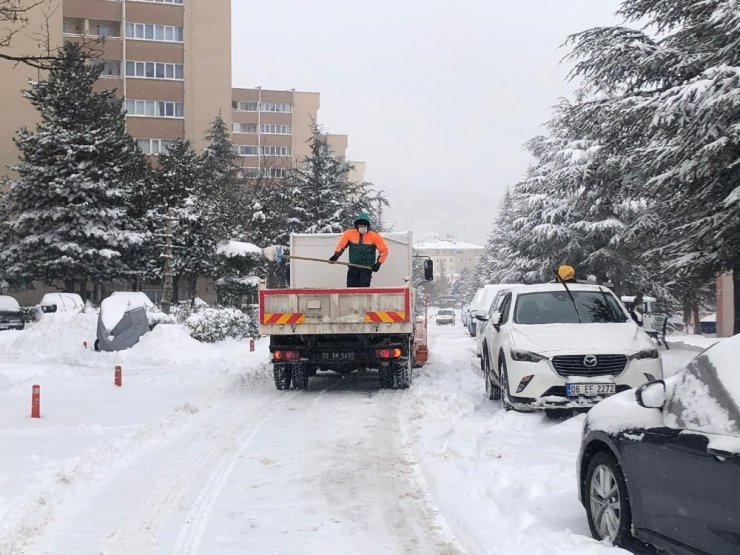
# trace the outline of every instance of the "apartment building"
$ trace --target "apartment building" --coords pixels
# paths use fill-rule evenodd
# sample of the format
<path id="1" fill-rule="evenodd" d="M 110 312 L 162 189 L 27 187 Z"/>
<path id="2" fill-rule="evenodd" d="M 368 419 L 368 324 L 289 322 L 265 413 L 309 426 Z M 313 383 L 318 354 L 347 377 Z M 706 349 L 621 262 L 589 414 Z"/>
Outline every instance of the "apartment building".
<path id="1" fill-rule="evenodd" d="M 465 269 L 471 271 L 474 269 L 484 251 L 484 247 L 479 245 L 449 240 L 438 240 L 426 242 L 418 243 L 413 246 L 417 254 L 430 257 L 434 263 L 436 272 L 440 274 L 445 274 L 448 278 L 459 275 Z"/>
<path id="2" fill-rule="evenodd" d="M 104 69 L 97 86 L 115 90 L 123 97 L 127 115 L 127 128 L 146 154 L 158 155 L 175 138 L 188 138 L 197 150 L 204 146 L 204 133 L 218 113 L 231 126 L 231 0 L 46 0 L 31 12 L 29 24 L 12 46 L 15 51 L 26 52 L 38 46 L 33 42 L 43 30 L 48 19 L 50 45 L 54 48 L 69 40 L 95 41 L 94 52 Z M 18 155 L 11 137 L 20 126 L 32 126 L 37 119 L 36 112 L 20 94 L 29 80 L 41 77 L 35 70 L 4 63 L 0 66 L 5 82 L 11 83 L 0 92 L 3 116 L 0 120 L 0 164 L 15 163 Z"/>
<path id="3" fill-rule="evenodd" d="M 320 94 L 315 92 L 283 91 L 258 88 L 233 88 L 232 93 L 232 139 L 241 162 L 241 175 L 247 177 L 262 175 L 275 178 L 282 178 L 310 153 L 309 140 L 312 135 L 312 125 L 318 121 L 318 111 L 320 107 Z M 345 157 L 348 146 L 348 135 L 326 134 L 325 139 L 331 150 L 337 155 Z M 350 162 L 356 167 L 349 179 L 362 181 L 364 177 L 365 163 Z"/>

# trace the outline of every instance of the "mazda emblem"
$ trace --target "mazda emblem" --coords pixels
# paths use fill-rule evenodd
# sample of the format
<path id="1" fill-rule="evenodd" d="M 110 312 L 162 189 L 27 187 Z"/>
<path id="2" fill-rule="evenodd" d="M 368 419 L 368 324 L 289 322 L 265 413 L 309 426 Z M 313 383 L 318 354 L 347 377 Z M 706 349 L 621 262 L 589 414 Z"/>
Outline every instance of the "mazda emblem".
<path id="1" fill-rule="evenodd" d="M 583 365 L 588 368 L 593 368 L 597 365 L 598 361 L 596 356 L 594 355 L 586 355 L 583 359 Z"/>

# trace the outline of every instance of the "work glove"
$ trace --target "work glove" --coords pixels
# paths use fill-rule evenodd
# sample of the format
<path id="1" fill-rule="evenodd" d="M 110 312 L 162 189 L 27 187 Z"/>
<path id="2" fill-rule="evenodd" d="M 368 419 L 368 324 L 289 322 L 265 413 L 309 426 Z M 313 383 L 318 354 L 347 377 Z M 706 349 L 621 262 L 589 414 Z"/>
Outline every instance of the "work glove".
<path id="1" fill-rule="evenodd" d="M 374 272 L 378 272 L 381 266 L 381 264 L 380 262 L 376 262 L 376 263 L 372 265 L 372 271 Z"/>
<path id="2" fill-rule="evenodd" d="M 332 263 L 336 262 L 338 259 L 340 255 L 340 253 L 335 253 L 334 255 L 329 258 L 329 262 Z"/>

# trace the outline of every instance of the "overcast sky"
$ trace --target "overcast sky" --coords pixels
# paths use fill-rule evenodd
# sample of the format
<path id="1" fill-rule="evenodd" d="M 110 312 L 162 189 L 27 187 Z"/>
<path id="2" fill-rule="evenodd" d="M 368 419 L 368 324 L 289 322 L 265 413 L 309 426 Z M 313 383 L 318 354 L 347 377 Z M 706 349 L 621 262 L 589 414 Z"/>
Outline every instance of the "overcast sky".
<path id="1" fill-rule="evenodd" d="M 411 229 L 418 239 L 433 232 L 454 235 L 460 240 L 482 243 L 490 231 L 503 191 L 523 176 L 529 160 L 522 143 L 542 132 L 541 124 L 547 120 L 557 97 L 571 95 L 575 85 L 566 83 L 567 67 L 559 64 L 566 50 L 559 48 L 569 34 L 594 26 L 615 24 L 618 0 L 392 0 L 273 0 L 267 4 L 233 0 L 233 86 L 321 92 L 320 122 L 328 132 L 349 135 L 348 159 L 367 162 L 366 179 L 385 190 L 392 206 L 387 218 L 399 230 Z"/>

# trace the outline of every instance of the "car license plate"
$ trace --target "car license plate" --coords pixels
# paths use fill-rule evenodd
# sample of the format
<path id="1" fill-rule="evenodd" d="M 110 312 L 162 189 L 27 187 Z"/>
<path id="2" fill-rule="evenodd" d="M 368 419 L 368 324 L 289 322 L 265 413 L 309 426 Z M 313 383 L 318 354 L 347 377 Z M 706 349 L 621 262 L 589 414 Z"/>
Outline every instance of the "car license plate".
<path id="1" fill-rule="evenodd" d="M 616 385 L 612 383 L 608 384 L 566 384 L 566 395 L 570 397 L 575 396 L 587 396 L 610 395 L 614 394 L 616 391 Z"/>
<path id="2" fill-rule="evenodd" d="M 350 352 L 321 352 L 321 360 L 330 360 L 334 361 L 349 360 L 356 360 L 356 352 Z"/>

